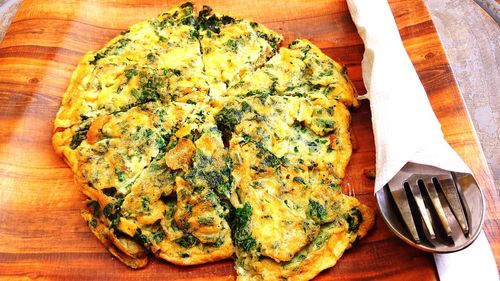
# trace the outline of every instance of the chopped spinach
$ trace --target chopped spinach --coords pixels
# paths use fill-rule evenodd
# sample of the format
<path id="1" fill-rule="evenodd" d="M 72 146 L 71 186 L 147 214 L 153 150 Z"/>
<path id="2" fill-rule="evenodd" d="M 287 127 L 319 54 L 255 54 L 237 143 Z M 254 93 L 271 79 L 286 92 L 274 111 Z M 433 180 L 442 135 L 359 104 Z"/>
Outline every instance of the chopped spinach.
<path id="1" fill-rule="evenodd" d="M 327 218 L 327 214 L 325 206 L 318 202 L 310 199 L 309 202 L 309 208 L 308 212 L 310 217 L 316 221 L 319 222 L 325 221 Z"/>
<path id="2" fill-rule="evenodd" d="M 71 140 L 70 144 L 70 148 L 74 150 L 75 149 L 87 138 L 87 133 L 90 126 L 90 124 L 89 124 L 81 128 L 77 131 L 75 133 Z"/>
<path id="3" fill-rule="evenodd" d="M 243 207 L 235 209 L 233 225 L 234 232 L 234 238 L 236 246 L 240 247 L 243 251 L 247 252 L 253 249 L 257 246 L 256 240 L 251 236 L 251 232 L 249 228 L 250 221 L 252 213 L 252 207 L 246 202 Z"/>
<path id="4" fill-rule="evenodd" d="M 149 53 L 147 56 L 147 60 L 151 63 L 155 61 L 156 60 L 156 56 L 152 53 Z"/>
<path id="5" fill-rule="evenodd" d="M 118 42 L 114 44 L 115 49 L 114 54 L 116 55 L 120 54 L 123 50 L 131 41 L 131 39 L 127 38 L 121 38 Z"/>
<path id="6" fill-rule="evenodd" d="M 119 182 L 123 182 L 126 178 L 126 176 L 124 172 L 119 168 L 115 167 L 115 174 L 117 175 Z"/>
<path id="7" fill-rule="evenodd" d="M 225 15 L 221 17 L 221 21 L 223 24 L 227 24 L 234 23 L 235 21 L 235 19 L 229 16 L 225 16 Z"/>
<path id="8" fill-rule="evenodd" d="M 125 71 L 125 76 L 127 80 L 127 82 L 131 80 L 131 78 L 137 75 L 138 73 L 136 69 L 134 68 L 130 68 Z"/>
<path id="9" fill-rule="evenodd" d="M 89 64 L 94 65 L 98 64 L 97 63 L 97 61 L 98 61 L 104 57 L 105 57 L 105 54 L 97 53 L 94 55 L 94 59 L 89 62 Z"/>
<path id="10" fill-rule="evenodd" d="M 176 76 L 180 76 L 181 75 L 181 71 L 177 69 L 168 68 L 164 68 L 166 69 L 163 69 L 163 74 L 168 77 Z"/>
<path id="11" fill-rule="evenodd" d="M 349 226 L 348 229 L 349 232 L 356 232 L 359 228 L 359 227 L 363 220 L 363 218 L 360 211 L 356 208 L 352 208 L 348 213 L 344 215 L 344 218 L 347 222 Z"/>
<path id="12" fill-rule="evenodd" d="M 198 217 L 198 223 L 201 225 L 213 225 L 214 221 L 214 218 L 212 217 Z"/>
<path id="13" fill-rule="evenodd" d="M 196 20 L 193 16 L 189 16 L 184 18 L 181 20 L 181 23 L 185 25 L 189 25 L 194 26 L 196 24 Z"/>
<path id="14" fill-rule="evenodd" d="M 235 52 L 239 51 L 238 50 L 239 41 L 235 39 L 230 39 L 226 42 L 226 46 L 228 46 L 231 51 Z"/>
<path id="15" fill-rule="evenodd" d="M 185 234 L 180 238 L 175 240 L 175 244 L 176 243 L 182 247 L 185 248 L 190 248 L 198 244 L 199 244 L 199 240 L 197 238 L 190 234 Z"/>
<path id="16" fill-rule="evenodd" d="M 244 112 L 248 112 L 252 110 L 252 107 L 245 101 L 244 101 L 241 103 L 242 107 L 242 111 Z"/>
<path id="17" fill-rule="evenodd" d="M 147 236 L 142 233 L 141 229 L 137 229 L 136 234 L 135 232 L 134 238 L 143 245 L 147 247 L 149 247 L 151 244 Z"/>
<path id="18" fill-rule="evenodd" d="M 114 226 L 118 225 L 120 214 L 121 206 L 123 202 L 123 198 L 118 199 L 114 200 L 114 202 L 108 204 L 104 207 L 103 212 L 104 216 L 110 221 L 112 226 Z"/>
<path id="19" fill-rule="evenodd" d="M 242 136 L 243 140 L 239 142 L 241 143 L 239 144 L 244 144 L 248 143 L 252 141 L 252 137 L 246 134 L 245 134 Z"/>
<path id="20" fill-rule="evenodd" d="M 153 234 L 152 237 L 153 241 L 156 241 L 154 242 L 159 243 L 164 240 L 165 236 L 165 233 L 164 232 L 160 230 L 160 231 Z"/>
<path id="21" fill-rule="evenodd" d="M 99 217 L 100 213 L 100 206 L 98 202 L 99 201 L 93 200 L 89 200 L 86 204 L 89 208 L 94 218 L 95 217 Z"/>
<path id="22" fill-rule="evenodd" d="M 329 187 L 335 190 L 339 190 L 340 189 L 340 185 L 335 183 L 333 183 L 329 185 Z"/>
<path id="23" fill-rule="evenodd" d="M 94 228 L 97 226 L 97 220 L 94 218 L 92 218 L 92 219 L 88 221 L 88 223 L 89 227 Z"/>
<path id="24" fill-rule="evenodd" d="M 191 8 L 191 10 L 194 6 L 194 5 L 193 3 L 188 1 L 189 2 L 186 2 L 180 5 L 180 8 Z"/>
<path id="25" fill-rule="evenodd" d="M 257 156 L 262 162 L 265 165 L 272 168 L 276 168 L 282 165 L 286 162 L 286 158 L 284 156 L 282 157 L 278 157 L 270 151 L 263 146 L 261 142 L 256 142 L 256 145 L 259 150 L 257 154 Z"/>
<path id="26" fill-rule="evenodd" d="M 325 128 L 334 128 L 335 124 L 335 122 L 331 120 L 319 118 L 316 118 L 315 121 L 321 126 Z"/>
<path id="27" fill-rule="evenodd" d="M 307 185 L 306 184 L 305 180 L 301 177 L 297 176 L 298 177 L 295 177 L 294 176 L 293 181 L 299 183 L 303 185 Z"/>
<path id="28" fill-rule="evenodd" d="M 217 124 L 218 129 L 221 131 L 223 140 L 226 147 L 231 139 L 232 133 L 237 125 L 241 122 L 243 115 L 241 111 L 236 109 L 230 108 L 225 107 L 215 115 L 215 120 Z"/>
<path id="29" fill-rule="evenodd" d="M 141 204 L 143 209 L 147 212 L 151 211 L 150 200 L 149 196 L 146 195 L 146 196 L 141 197 Z"/>

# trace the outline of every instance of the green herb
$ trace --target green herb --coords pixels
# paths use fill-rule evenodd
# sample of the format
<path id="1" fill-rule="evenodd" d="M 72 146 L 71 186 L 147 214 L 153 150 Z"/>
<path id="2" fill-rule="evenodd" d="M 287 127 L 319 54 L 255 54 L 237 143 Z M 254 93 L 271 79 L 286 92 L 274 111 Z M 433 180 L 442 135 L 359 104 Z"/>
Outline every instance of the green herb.
<path id="1" fill-rule="evenodd" d="M 263 146 L 261 142 L 256 142 L 256 145 L 259 150 L 258 154 L 257 152 L 257 158 L 262 159 L 262 163 L 267 166 L 272 168 L 276 168 L 282 165 L 286 162 L 286 158 L 284 156 L 282 157 L 278 157 L 270 151 Z"/>
<path id="2" fill-rule="evenodd" d="M 161 77 L 154 75 L 152 75 L 148 77 L 145 76 L 141 77 L 140 87 L 141 91 L 141 94 L 139 98 L 138 97 L 139 102 L 144 103 L 146 102 L 158 100 L 160 96 L 160 89 L 163 85 L 164 82 Z"/>
<path id="3" fill-rule="evenodd" d="M 213 225 L 214 221 L 214 218 L 212 217 L 199 217 L 198 219 L 198 223 L 201 225 Z"/>
<path id="4" fill-rule="evenodd" d="M 185 234 L 180 238 L 175 240 L 175 244 L 176 243 L 182 247 L 186 248 L 190 248 L 198 244 L 199 244 L 199 240 L 197 238 L 190 234 Z"/>
<path id="5" fill-rule="evenodd" d="M 102 58 L 106 56 L 100 53 L 96 53 L 94 56 L 94 59 L 93 60 L 89 62 L 89 64 L 94 65 L 96 65 L 97 61 L 98 61 Z"/>
<path id="6" fill-rule="evenodd" d="M 141 204 L 143 209 L 148 212 L 151 210 L 150 204 L 150 200 L 149 196 L 146 195 L 146 196 L 141 197 Z"/>
<path id="7" fill-rule="evenodd" d="M 225 107 L 215 115 L 215 120 L 217 124 L 218 129 L 221 131 L 223 140 L 226 145 L 228 144 L 232 136 L 232 133 L 237 125 L 241 122 L 243 116 L 241 111 L 239 110 Z"/>
<path id="8" fill-rule="evenodd" d="M 348 231 L 351 232 L 356 232 L 359 228 L 359 227 L 363 220 L 363 218 L 360 211 L 356 208 L 352 208 L 348 213 L 344 215 L 344 217 L 347 222 L 349 226 Z"/>
<path id="9" fill-rule="evenodd" d="M 159 243 L 164 240 L 165 236 L 165 233 L 164 232 L 160 230 L 160 231 L 153 234 L 152 239 L 157 243 Z"/>
<path id="10" fill-rule="evenodd" d="M 252 110 L 252 107 L 245 101 L 244 101 L 241 103 L 242 107 L 242 111 L 244 112 L 248 112 Z"/>
<path id="11" fill-rule="evenodd" d="M 185 25 L 189 25 L 194 26 L 196 24 L 196 20 L 193 16 L 189 16 L 184 18 L 181 20 L 181 23 Z"/>
<path id="12" fill-rule="evenodd" d="M 144 137 L 144 138 L 148 139 L 150 137 L 154 134 L 153 130 L 150 128 L 146 128 L 148 129 L 145 129 L 143 133 Z"/>
<path id="13" fill-rule="evenodd" d="M 309 141 L 311 142 L 307 142 L 308 148 L 309 146 L 309 151 L 311 152 L 315 152 L 319 151 L 319 147 L 317 143 L 314 141 Z"/>
<path id="14" fill-rule="evenodd" d="M 226 42 L 226 46 L 228 46 L 229 47 L 231 51 L 235 52 L 239 51 L 238 50 L 239 41 L 234 39 L 230 39 Z"/>
<path id="15" fill-rule="evenodd" d="M 207 6 L 203 6 L 203 9 L 199 12 L 198 21 L 198 25 L 200 29 L 212 32 L 218 34 L 220 33 L 220 27 L 221 22 L 215 15 L 209 16 L 212 10 L 211 8 Z"/>
<path id="16" fill-rule="evenodd" d="M 314 120 L 322 126 L 322 127 L 327 128 L 334 128 L 335 124 L 335 122 L 331 120 L 324 119 L 318 118 L 317 118 Z"/>
<path id="17" fill-rule="evenodd" d="M 239 144 L 244 144 L 248 143 L 252 141 L 252 137 L 246 134 L 245 134 L 242 136 L 243 140 L 239 142 L 241 143 Z"/>
<path id="18" fill-rule="evenodd" d="M 134 88 L 130 90 L 130 92 L 132 96 L 138 100 L 139 100 L 140 96 L 140 94 L 138 90 Z"/>
<path id="19" fill-rule="evenodd" d="M 265 101 L 266 101 L 268 96 L 272 94 L 272 91 L 270 90 L 253 90 L 248 92 L 247 92 L 246 96 L 256 96 L 260 98 L 261 103 L 265 105 Z"/>
<path id="20" fill-rule="evenodd" d="M 328 139 L 324 138 L 326 139 L 318 139 L 317 142 L 319 142 L 321 144 L 326 144 L 328 141 Z"/>
<path id="21" fill-rule="evenodd" d="M 156 56 L 152 53 L 149 53 L 147 56 L 147 60 L 151 63 L 155 61 L 156 60 Z"/>
<path id="22" fill-rule="evenodd" d="M 280 39 L 279 38 L 263 32 L 259 31 L 256 32 L 256 33 L 258 37 L 259 37 L 267 41 L 270 46 L 274 49 L 276 49 L 277 46 L 280 41 Z"/>
<path id="23" fill-rule="evenodd" d="M 127 78 L 127 82 L 131 80 L 131 78 L 137 75 L 138 73 L 136 69 L 134 68 L 130 68 L 125 71 L 125 77 Z"/>
<path id="24" fill-rule="evenodd" d="M 114 202 L 108 204 L 104 207 L 103 212 L 104 216 L 110 221 L 112 226 L 116 226 L 118 224 L 120 216 L 120 212 L 121 206 L 123 202 L 123 198 L 118 199 L 114 200 Z"/>
<path id="25" fill-rule="evenodd" d="M 178 76 L 182 75 L 181 74 L 181 71 L 177 69 L 165 68 L 164 70 L 163 68 L 163 73 L 168 77 L 172 77 L 173 75 Z"/>
<path id="26" fill-rule="evenodd" d="M 88 223 L 89 227 L 94 228 L 97 226 L 97 220 L 94 218 L 92 218 L 92 219 L 88 221 Z"/>
<path id="27" fill-rule="evenodd" d="M 313 200 L 309 200 L 309 208 L 308 212 L 310 217 L 319 222 L 325 221 L 327 218 L 327 214 L 326 209 L 323 205 L 318 202 Z"/>
<path id="28" fill-rule="evenodd" d="M 318 78 L 321 78 L 325 76 L 331 76 L 333 74 L 333 70 L 331 69 L 329 69 L 325 71 L 318 74 Z"/>
<path id="29" fill-rule="evenodd" d="M 178 139 L 177 138 L 173 138 L 175 139 L 171 140 L 167 148 L 166 147 L 166 151 L 168 151 L 172 149 L 177 145 L 178 141 Z"/>
<path id="30" fill-rule="evenodd" d="M 75 132 L 75 133 L 71 140 L 70 144 L 70 148 L 74 150 L 75 149 L 87 138 L 87 134 L 90 124 L 88 124 L 88 125 Z"/>
<path id="31" fill-rule="evenodd" d="M 329 185 L 329 187 L 335 190 L 339 190 L 340 189 L 340 185 L 336 184 L 337 183 L 333 183 Z"/>
<path id="32" fill-rule="evenodd" d="M 263 158 L 263 163 L 267 166 L 269 167 L 276 168 L 283 164 L 283 158 L 280 158 L 270 152 L 269 153 L 269 154 L 265 156 L 264 160 Z"/>
<path id="33" fill-rule="evenodd" d="M 161 137 L 156 138 L 156 145 L 159 150 L 162 150 L 166 145 L 166 143 L 163 137 L 159 136 Z"/>
<path id="34" fill-rule="evenodd" d="M 297 177 L 299 176 L 295 177 L 294 176 L 293 181 L 299 183 L 303 185 L 307 185 L 306 184 L 305 180 L 301 177 Z"/>
<path id="35" fill-rule="evenodd" d="M 331 236 L 331 235 L 332 234 L 327 231 L 320 231 L 320 232 L 316 238 L 312 243 L 316 249 L 319 249 L 325 245 L 328 240 Z"/>
<path id="36" fill-rule="evenodd" d="M 224 240 L 224 236 L 221 236 L 217 238 L 214 242 L 204 244 L 210 247 L 220 247 L 223 243 L 224 245 L 225 238 Z"/>
<path id="37" fill-rule="evenodd" d="M 98 202 L 99 201 L 93 200 L 88 200 L 86 204 L 89 208 L 91 212 L 94 217 L 99 217 L 100 213 L 100 206 Z"/>
<path id="38" fill-rule="evenodd" d="M 247 252 L 253 249 L 257 246 L 256 240 L 251 236 L 251 232 L 249 228 L 250 221 L 252 213 L 252 208 L 249 204 L 245 203 L 243 207 L 235 209 L 233 226 L 234 224 L 234 238 L 236 246 L 240 247 L 243 251 Z"/>
<path id="39" fill-rule="evenodd" d="M 131 39 L 127 38 L 122 38 L 114 45 L 115 49 L 114 54 L 116 55 L 120 54 L 123 50 L 131 41 Z"/>
<path id="40" fill-rule="evenodd" d="M 222 16 L 221 21 L 223 24 L 227 24 L 234 23 L 235 21 L 235 19 L 229 16 Z"/>
<path id="41" fill-rule="evenodd" d="M 151 243 L 150 242 L 147 236 L 143 234 L 142 233 L 140 229 L 137 229 L 136 234 L 135 232 L 134 238 L 142 244 L 147 247 L 149 247 Z"/>
<path id="42" fill-rule="evenodd" d="M 123 182 L 126 178 L 126 176 L 124 172 L 120 169 L 116 167 L 115 168 L 115 174 L 117 175 L 119 182 Z"/>
<path id="43" fill-rule="evenodd" d="M 181 6 L 180 4 L 180 8 L 190 8 L 192 9 L 194 5 L 193 4 L 192 2 L 187 2 L 183 3 Z"/>
<path id="44" fill-rule="evenodd" d="M 186 203 L 183 207 L 190 216 L 192 215 L 192 213 L 193 205 L 192 205 L 188 203 Z"/>

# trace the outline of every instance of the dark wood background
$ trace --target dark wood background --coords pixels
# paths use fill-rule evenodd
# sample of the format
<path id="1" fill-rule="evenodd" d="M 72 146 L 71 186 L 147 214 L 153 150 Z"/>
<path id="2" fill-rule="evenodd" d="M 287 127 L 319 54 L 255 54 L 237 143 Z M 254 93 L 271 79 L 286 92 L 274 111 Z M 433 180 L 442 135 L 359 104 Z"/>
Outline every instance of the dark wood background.
<path id="1" fill-rule="evenodd" d="M 86 51 L 99 49 L 110 39 L 135 22 L 152 17 L 175 5 L 179 1 L 45 1 L 25 0 L 0 46 L 0 280 L 233 280 L 235 275 L 231 260 L 197 266 L 180 267 L 155 259 L 143 270 L 131 270 L 112 258 L 92 235 L 80 215 L 85 199 L 73 179 L 71 170 L 54 154 L 50 141 L 54 118 L 71 74 L 79 60 Z M 475 133 L 431 19 L 422 0 L 389 0 L 390 4 L 407 50 L 427 91 L 434 109 L 441 122 L 447 139 L 471 167 L 485 193 L 488 211 L 484 228 L 492 246 L 498 264 L 500 264 L 500 210 L 498 196 Z M 198 3 L 212 6 L 215 11 L 256 20 L 283 34 L 286 43 L 296 38 L 307 38 L 324 50 L 328 55 L 346 65 L 359 92 L 364 93 L 360 64 L 364 48 L 352 22 L 345 2 L 340 0 L 304 1 L 207 1 Z M 316 280 L 437 280 L 437 275 L 432 256 L 407 246 L 392 234 L 379 218 L 374 228 L 368 236 L 347 252 L 334 268 L 324 271 Z M 360 200 L 375 208 L 373 193 L 373 181 L 363 175 L 364 170 L 374 168 L 375 155 L 369 104 L 363 101 L 361 108 L 353 114 L 353 132 L 358 144 L 349 166 L 344 189 L 349 184 Z"/>

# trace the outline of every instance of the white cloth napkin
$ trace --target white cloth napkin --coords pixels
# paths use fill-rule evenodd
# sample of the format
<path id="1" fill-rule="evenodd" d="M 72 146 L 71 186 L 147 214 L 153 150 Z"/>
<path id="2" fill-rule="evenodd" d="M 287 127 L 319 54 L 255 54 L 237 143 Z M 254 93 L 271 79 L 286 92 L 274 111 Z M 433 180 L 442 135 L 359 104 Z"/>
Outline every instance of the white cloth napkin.
<path id="1" fill-rule="evenodd" d="M 365 51 L 362 63 L 363 78 L 367 91 L 366 97 L 370 102 L 376 150 L 376 176 L 374 193 L 378 191 L 396 175 L 406 163 L 411 162 L 429 165 L 452 171 L 470 173 L 470 169 L 445 140 L 439 123 L 433 111 L 425 91 L 403 45 L 392 13 L 386 0 L 347 0 L 350 13 L 365 46 Z M 492 252 L 484 233 L 467 249 L 451 254 L 434 254 L 439 276 L 442 281 L 469 280 L 499 280 L 498 272 Z"/>
<path id="2" fill-rule="evenodd" d="M 435 166 L 446 170 L 470 173 L 470 169 L 449 145 L 444 138 L 440 125 L 432 109 L 425 91 L 409 58 L 404 48 L 393 16 L 386 0 L 347 0 L 352 17 L 365 46 L 365 51 L 362 63 L 363 73 L 363 78 L 367 91 L 367 97 L 370 101 L 376 150 L 376 168 L 375 193 L 395 176 L 407 162 L 411 162 Z"/>
<path id="3" fill-rule="evenodd" d="M 456 280 L 467 280 L 496 281 L 500 280 L 495 262 L 493 253 L 484 232 L 482 231 L 474 243 L 465 249 L 455 253 L 445 254 L 434 254 L 434 257 L 439 276 L 441 281 Z"/>

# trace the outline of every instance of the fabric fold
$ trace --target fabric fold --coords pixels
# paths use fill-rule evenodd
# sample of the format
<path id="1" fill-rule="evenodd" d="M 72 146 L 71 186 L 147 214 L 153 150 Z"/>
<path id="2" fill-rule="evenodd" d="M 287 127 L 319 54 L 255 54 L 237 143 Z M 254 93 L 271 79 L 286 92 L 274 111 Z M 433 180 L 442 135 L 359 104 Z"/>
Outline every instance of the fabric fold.
<path id="1" fill-rule="evenodd" d="M 362 63 L 363 77 L 371 109 L 376 151 L 376 175 L 374 193 L 379 190 L 396 175 L 406 163 L 411 162 L 429 165 L 456 172 L 470 173 L 470 169 L 446 141 L 442 132 L 440 124 L 431 106 L 424 88 L 410 59 L 405 49 L 389 6 L 386 0 L 347 0 L 352 18 L 365 45 L 365 51 Z"/>

